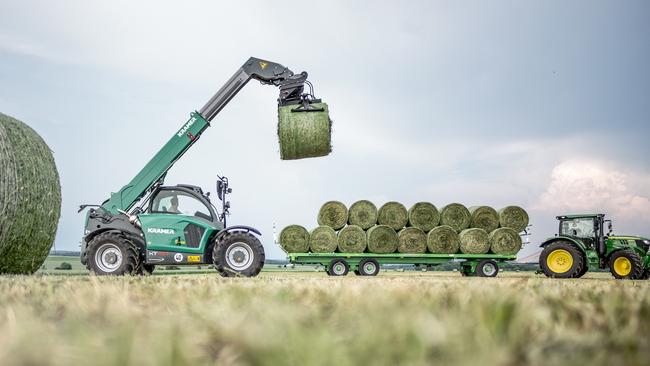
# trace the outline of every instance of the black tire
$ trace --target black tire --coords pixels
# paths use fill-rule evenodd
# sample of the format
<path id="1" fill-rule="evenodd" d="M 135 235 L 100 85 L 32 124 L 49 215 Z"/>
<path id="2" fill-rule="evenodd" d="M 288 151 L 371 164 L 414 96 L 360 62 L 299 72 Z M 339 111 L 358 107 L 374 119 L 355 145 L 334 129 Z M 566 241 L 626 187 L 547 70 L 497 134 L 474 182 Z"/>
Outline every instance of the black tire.
<path id="1" fill-rule="evenodd" d="M 153 274 L 155 267 L 155 265 L 151 264 L 141 264 L 142 274 L 149 275 Z"/>
<path id="2" fill-rule="evenodd" d="M 632 250 L 620 250 L 615 252 L 610 256 L 609 263 L 610 272 L 617 279 L 629 279 L 633 280 L 642 278 L 644 270 L 642 259 L 637 253 Z M 619 261 L 624 263 L 624 270 L 623 272 L 621 266 L 616 265 Z"/>
<path id="3" fill-rule="evenodd" d="M 96 275 L 137 275 L 140 268 L 140 257 L 138 248 L 134 243 L 119 232 L 105 232 L 94 237 L 90 242 L 86 250 L 86 265 L 89 270 Z"/>
<path id="4" fill-rule="evenodd" d="M 578 273 L 576 278 L 580 278 L 584 276 L 588 271 L 589 267 L 587 263 L 586 262 L 583 266 L 583 269 Z"/>
<path id="5" fill-rule="evenodd" d="M 348 274 L 349 272 L 349 266 L 347 262 L 345 260 L 341 259 L 333 259 L 328 265 L 328 274 L 331 276 L 344 276 Z"/>
<path id="6" fill-rule="evenodd" d="M 496 261 L 489 259 L 485 259 L 480 261 L 477 265 L 476 270 L 477 276 L 482 277 L 496 277 L 499 271 L 498 265 Z"/>
<path id="7" fill-rule="evenodd" d="M 378 262 L 374 259 L 363 259 L 359 264 L 358 270 L 361 276 L 375 276 L 379 273 L 380 269 L 380 266 Z"/>
<path id="8" fill-rule="evenodd" d="M 265 258 L 264 248 L 258 238 L 248 232 L 237 231 L 235 232 L 227 233 L 218 240 L 213 249 L 213 262 L 217 271 L 224 277 L 250 277 L 257 276 L 261 270 L 264 264 Z"/>
<path id="9" fill-rule="evenodd" d="M 565 241 L 559 241 L 548 244 L 543 250 L 539 260 L 540 266 L 543 272 L 547 277 L 564 279 L 569 278 L 577 278 L 583 272 L 586 265 L 583 253 L 574 245 Z M 565 257 L 567 252 L 571 256 L 570 267 L 566 262 L 566 258 L 555 258 L 558 260 L 553 261 L 555 255 L 556 255 L 560 252 Z M 549 266 L 549 262 L 556 263 L 552 266 L 562 267 L 563 263 L 567 266 L 566 270 L 555 270 Z"/>
<path id="10" fill-rule="evenodd" d="M 650 278 L 650 268 L 644 270 L 642 276 L 638 279 L 641 279 L 646 280 Z"/>

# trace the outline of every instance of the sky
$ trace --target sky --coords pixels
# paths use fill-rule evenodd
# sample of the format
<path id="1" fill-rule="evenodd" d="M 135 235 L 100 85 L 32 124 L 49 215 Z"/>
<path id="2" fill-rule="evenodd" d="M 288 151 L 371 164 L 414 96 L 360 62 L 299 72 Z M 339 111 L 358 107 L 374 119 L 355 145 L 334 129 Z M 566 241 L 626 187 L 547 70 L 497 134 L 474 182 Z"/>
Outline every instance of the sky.
<path id="1" fill-rule="evenodd" d="M 172 1 L 0 1 L 0 112 L 25 121 L 41 135 L 53 151 L 62 184 L 63 206 L 55 244 L 58 250 L 79 250 L 85 216 L 77 213 L 78 204 L 102 202 L 129 181 L 147 162 L 250 56 L 281 63 L 296 72 L 307 71 L 317 96 L 328 103 L 333 124 L 333 152 L 329 157 L 281 162 L 276 132 L 276 88 L 252 82 L 219 114 L 199 142 L 168 173 L 166 184 L 192 183 L 214 193 L 217 174 L 229 176 L 233 191 L 230 224 L 245 224 L 259 228 L 268 258 L 285 258 L 273 241 L 273 229 L 297 223 L 313 229 L 320 204 L 333 199 L 349 204 L 366 198 L 380 205 L 393 199 L 409 206 L 418 201 L 430 201 L 440 208 L 451 202 L 498 207 L 515 204 L 530 211 L 531 237 L 521 256 L 533 254 L 543 239 L 557 233 L 556 214 L 602 211 L 614 220 L 614 232 L 650 237 L 650 131 L 650 3 L 643 1 L 374 1 L 278 2 Z"/>

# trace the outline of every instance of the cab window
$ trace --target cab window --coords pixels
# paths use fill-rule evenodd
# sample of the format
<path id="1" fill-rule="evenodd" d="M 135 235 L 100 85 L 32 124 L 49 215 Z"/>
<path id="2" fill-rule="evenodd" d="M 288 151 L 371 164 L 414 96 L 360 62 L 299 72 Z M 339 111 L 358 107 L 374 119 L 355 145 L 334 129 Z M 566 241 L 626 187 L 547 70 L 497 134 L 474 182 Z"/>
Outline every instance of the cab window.
<path id="1" fill-rule="evenodd" d="M 566 220 L 562 221 L 560 234 L 563 235 L 581 238 L 591 238 L 595 237 L 594 224 L 593 219 L 589 218 L 579 218 L 575 219 Z"/>
<path id="2" fill-rule="evenodd" d="M 213 222 L 209 208 L 204 204 L 195 197 L 183 191 L 175 190 L 161 190 L 153 200 L 151 206 L 151 213 L 161 213 L 185 215 L 200 217 Z"/>

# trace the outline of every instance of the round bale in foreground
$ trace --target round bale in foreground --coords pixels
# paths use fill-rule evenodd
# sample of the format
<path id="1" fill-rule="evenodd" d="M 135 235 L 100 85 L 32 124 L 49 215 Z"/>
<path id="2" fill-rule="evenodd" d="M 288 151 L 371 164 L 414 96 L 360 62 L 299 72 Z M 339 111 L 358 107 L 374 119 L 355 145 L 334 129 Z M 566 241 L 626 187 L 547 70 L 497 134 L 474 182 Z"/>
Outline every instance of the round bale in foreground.
<path id="1" fill-rule="evenodd" d="M 356 202 L 351 205 L 348 214 L 348 223 L 351 225 L 356 225 L 360 227 L 365 230 L 366 230 L 377 224 L 377 220 L 378 212 L 377 207 L 371 202 L 367 200 L 361 200 Z"/>
<path id="2" fill-rule="evenodd" d="M 522 240 L 519 234 L 514 229 L 508 228 L 498 228 L 490 233 L 488 238 L 491 248 L 492 253 L 502 255 L 516 255 L 522 247 Z"/>
<path id="3" fill-rule="evenodd" d="M 338 237 L 338 248 L 339 252 L 344 253 L 360 253 L 364 252 L 367 246 L 367 239 L 366 232 L 360 227 L 356 225 L 348 225 L 339 232 Z"/>
<path id="4" fill-rule="evenodd" d="M 368 249 L 371 253 L 382 254 L 387 254 L 395 252 L 398 246 L 398 236 L 394 229 L 386 225 L 377 225 L 367 231 L 368 243 Z"/>
<path id="5" fill-rule="evenodd" d="M 503 227 L 507 227 L 513 229 L 518 233 L 526 229 L 529 221 L 529 217 L 526 211 L 522 208 L 518 206 L 508 206 L 498 211 L 499 216 L 500 226 Z"/>
<path id="6" fill-rule="evenodd" d="M 317 221 L 320 226 L 328 226 L 336 230 L 343 228 L 346 224 L 348 220 L 348 211 L 345 205 L 338 201 L 329 201 L 322 205 L 320 209 L 318 214 Z"/>
<path id="7" fill-rule="evenodd" d="M 440 212 L 440 225 L 447 225 L 453 228 L 458 232 L 468 228 L 470 224 L 471 219 L 471 215 L 468 209 L 464 205 L 457 203 L 451 203 L 442 208 Z"/>
<path id="8" fill-rule="evenodd" d="M 39 269 L 46 259 L 54 240 L 60 215 L 61 195 L 59 177 L 51 151 L 41 137 L 32 129 L 20 121 L 0 113 L 0 273 L 15 274 L 30 274 Z"/>
<path id="9" fill-rule="evenodd" d="M 408 211 L 408 217 L 410 226 L 419 228 L 426 233 L 428 232 L 439 224 L 440 216 L 438 209 L 432 204 L 428 202 L 418 202 L 413 205 Z"/>
<path id="10" fill-rule="evenodd" d="M 468 208 L 471 215 L 470 228 L 480 228 L 485 230 L 488 234 L 499 227 L 499 219 L 497 211 L 491 207 L 487 206 L 475 206 Z"/>
<path id="11" fill-rule="evenodd" d="M 334 252 L 337 248 L 338 244 L 338 240 L 336 232 L 332 228 L 328 226 L 319 226 L 310 232 L 309 247 L 310 251 L 316 253 L 330 253 Z"/>
<path id="12" fill-rule="evenodd" d="M 282 160 L 292 160 L 313 157 L 327 156 L 331 151 L 331 129 L 332 123 L 329 117 L 328 111 L 328 107 L 326 103 L 314 103 L 310 105 L 316 109 L 323 109 L 323 111 L 295 112 L 299 105 L 289 105 L 278 108 L 278 133 L 280 149 L 280 156 Z"/>
<path id="13" fill-rule="evenodd" d="M 490 246 L 488 240 L 488 235 L 486 231 L 482 229 L 478 228 L 471 228 L 462 231 L 459 235 L 460 241 L 460 249 L 462 253 L 467 254 L 486 254 L 490 250 Z"/>
<path id="14" fill-rule="evenodd" d="M 308 251 L 309 247 L 309 241 L 310 235 L 308 231 L 303 227 L 299 225 L 291 225 L 284 228 L 280 233 L 279 239 L 279 243 L 283 250 L 288 253 L 304 253 Z"/>
<path id="15" fill-rule="evenodd" d="M 398 253 L 418 254 L 425 253 L 427 249 L 427 237 L 424 231 L 419 228 L 415 227 L 406 227 L 398 233 Z"/>
<path id="16" fill-rule="evenodd" d="M 408 212 L 405 207 L 401 203 L 392 201 L 386 203 L 382 206 L 380 208 L 378 212 L 378 221 L 379 225 L 385 225 L 390 227 L 394 230 L 400 230 L 407 224 L 408 220 Z"/>
<path id="17" fill-rule="evenodd" d="M 448 225 L 442 225 L 444 226 L 439 226 L 431 230 L 427 235 L 427 245 L 429 252 L 437 254 L 454 254 L 459 251 L 460 241 L 457 231 Z"/>

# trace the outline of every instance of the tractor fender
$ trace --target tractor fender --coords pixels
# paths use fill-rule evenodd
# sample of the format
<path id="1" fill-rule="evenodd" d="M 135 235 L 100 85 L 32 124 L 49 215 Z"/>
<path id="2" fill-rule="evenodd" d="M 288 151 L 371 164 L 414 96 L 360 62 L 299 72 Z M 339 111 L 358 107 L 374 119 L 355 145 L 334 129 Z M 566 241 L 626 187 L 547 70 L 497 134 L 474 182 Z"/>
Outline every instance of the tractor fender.
<path id="1" fill-rule="evenodd" d="M 219 241 L 222 237 L 229 233 L 240 231 L 251 232 L 261 237 L 261 232 L 254 228 L 249 226 L 241 225 L 236 225 L 234 226 L 226 227 L 220 231 L 210 240 L 208 245 L 206 245 L 204 254 L 206 258 L 212 258 L 212 254 L 214 247 Z"/>
<path id="2" fill-rule="evenodd" d="M 573 244 L 579 249 L 580 249 L 582 253 L 586 253 L 587 249 L 584 244 L 578 240 L 576 240 L 572 238 L 564 236 L 560 236 L 556 237 L 550 238 L 544 241 L 540 246 L 540 247 L 544 248 L 552 243 L 560 241 L 565 241 L 569 242 Z"/>

